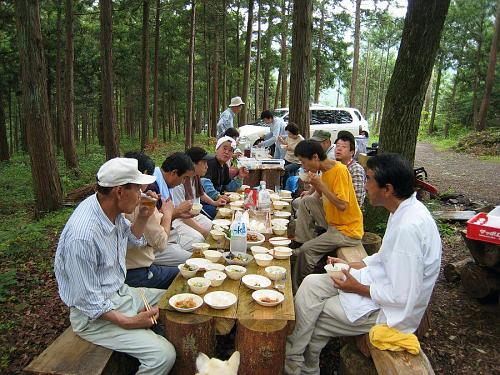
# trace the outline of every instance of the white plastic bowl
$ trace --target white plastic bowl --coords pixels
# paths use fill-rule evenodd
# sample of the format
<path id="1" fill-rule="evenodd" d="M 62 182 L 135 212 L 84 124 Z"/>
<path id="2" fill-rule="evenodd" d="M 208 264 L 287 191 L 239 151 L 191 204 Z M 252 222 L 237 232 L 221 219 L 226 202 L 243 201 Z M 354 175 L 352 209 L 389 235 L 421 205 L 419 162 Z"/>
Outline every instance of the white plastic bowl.
<path id="1" fill-rule="evenodd" d="M 276 225 L 280 226 L 284 226 L 286 227 L 289 223 L 289 219 L 283 218 L 275 218 L 271 220 L 271 222 L 272 226 L 276 226 Z"/>
<path id="2" fill-rule="evenodd" d="M 349 269 L 349 265 L 342 263 L 336 263 L 334 264 L 328 264 L 324 266 L 325 271 L 327 272 L 329 276 L 339 279 L 344 280 L 345 276 L 342 270 L 345 269 L 345 270 Z"/>
<path id="3" fill-rule="evenodd" d="M 252 293 L 252 298 L 260 305 L 270 307 L 278 305 L 284 301 L 284 295 L 277 291 L 270 289 L 260 289 L 262 290 L 257 290 Z"/>
<path id="4" fill-rule="evenodd" d="M 269 241 L 273 246 L 277 246 L 281 247 L 282 246 L 286 246 L 290 244 L 291 242 L 291 240 L 285 237 L 272 237 L 274 238 L 270 238 Z"/>
<path id="5" fill-rule="evenodd" d="M 251 249 L 251 247 L 257 245 L 261 245 L 265 240 L 265 236 L 262 234 L 258 232 L 254 231 L 250 231 L 247 233 L 255 235 L 259 238 L 258 239 L 257 241 L 248 241 L 247 239 L 247 249 Z"/>
<path id="6" fill-rule="evenodd" d="M 218 271 L 208 271 L 204 273 L 204 277 L 209 280 L 210 280 L 211 284 L 211 286 L 216 287 L 221 285 L 226 278 L 227 276 L 224 272 Z"/>
<path id="7" fill-rule="evenodd" d="M 215 230 L 211 230 L 210 233 L 213 239 L 217 241 L 220 240 L 225 237 L 225 233 L 221 231 L 217 230 L 213 229 Z"/>
<path id="8" fill-rule="evenodd" d="M 291 193 L 291 191 L 282 189 L 281 191 L 280 189 L 280 194 L 279 192 L 280 197 L 285 198 L 291 198 L 292 191 Z"/>
<path id="9" fill-rule="evenodd" d="M 269 250 L 269 254 L 270 254 L 276 259 L 285 259 L 289 258 L 292 254 L 293 250 L 287 247 L 283 246 L 279 246 L 277 247 L 272 248 L 274 249 Z"/>
<path id="10" fill-rule="evenodd" d="M 201 213 L 202 205 L 198 203 L 194 203 L 192 206 L 191 211 L 190 209 L 190 214 L 195 216 Z"/>
<path id="11" fill-rule="evenodd" d="M 237 296 L 232 293 L 223 291 L 216 291 L 208 293 L 204 296 L 204 300 L 206 304 L 215 309 L 225 309 L 230 307 L 237 302 Z"/>
<path id="12" fill-rule="evenodd" d="M 268 278 L 264 276 L 254 274 L 251 274 L 243 276 L 242 281 L 248 288 L 255 290 L 263 289 L 268 288 L 271 284 L 271 280 Z"/>
<path id="13" fill-rule="evenodd" d="M 204 257 L 214 263 L 218 262 L 220 259 L 222 255 L 221 253 L 215 250 L 205 250 L 203 253 Z"/>
<path id="14" fill-rule="evenodd" d="M 278 225 L 274 225 L 272 228 L 274 234 L 280 236 L 285 235 L 287 231 L 287 227 L 286 226 Z"/>
<path id="15" fill-rule="evenodd" d="M 197 265 L 181 264 L 177 266 L 182 276 L 187 279 L 194 277 L 199 269 L 199 266 Z M 185 266 L 190 267 L 192 270 L 185 268 Z"/>
<path id="16" fill-rule="evenodd" d="M 291 216 L 291 212 L 285 211 L 275 211 L 273 214 L 274 218 L 276 219 L 281 218 L 286 219 L 290 217 Z"/>
<path id="17" fill-rule="evenodd" d="M 192 247 L 194 251 L 195 250 L 202 252 L 209 249 L 210 245 L 207 243 L 203 243 L 199 242 L 201 243 L 192 243 Z"/>
<path id="18" fill-rule="evenodd" d="M 242 208 L 244 204 L 244 201 L 242 200 L 238 200 L 236 201 L 231 201 L 230 204 L 231 209 L 236 208 Z"/>
<path id="19" fill-rule="evenodd" d="M 225 267 L 223 264 L 219 263 L 209 263 L 211 264 L 207 264 L 205 268 L 206 268 L 207 271 L 214 271 L 212 270 L 220 271 L 224 271 Z"/>
<path id="20" fill-rule="evenodd" d="M 225 267 L 225 271 L 228 276 L 231 280 L 238 280 L 240 279 L 246 274 L 247 270 L 245 267 L 237 265 L 229 265 Z"/>
<path id="21" fill-rule="evenodd" d="M 280 201 L 274 201 L 273 203 L 273 207 L 277 210 L 281 210 L 285 208 L 287 206 L 289 206 L 289 204 L 288 202 Z"/>
<path id="22" fill-rule="evenodd" d="M 273 256 L 268 254 L 255 254 L 254 258 L 258 266 L 265 267 L 269 265 L 273 259 Z"/>
<path id="23" fill-rule="evenodd" d="M 199 267 L 199 270 L 197 271 L 203 271 L 207 265 L 213 263 L 207 259 L 203 258 L 191 258 L 186 260 L 186 264 L 191 265 L 195 265 Z"/>
<path id="24" fill-rule="evenodd" d="M 232 210 L 230 208 L 222 207 L 218 209 L 218 211 L 221 216 L 224 217 L 230 217 L 232 214 Z"/>
<path id="25" fill-rule="evenodd" d="M 231 225 L 231 221 L 227 219 L 214 219 L 212 222 L 213 225 L 216 226 L 225 227 L 229 227 Z M 214 229 L 216 229 L 215 227 Z"/>
<path id="26" fill-rule="evenodd" d="M 192 292 L 198 294 L 202 294 L 206 292 L 211 284 L 211 281 L 203 277 L 196 277 L 189 279 L 187 282 Z"/>
<path id="27" fill-rule="evenodd" d="M 286 269 L 284 267 L 278 266 L 269 266 L 265 268 L 265 271 L 268 278 L 274 281 L 277 280 L 281 279 L 282 276 L 285 272 L 286 274 Z"/>
<path id="28" fill-rule="evenodd" d="M 262 246 L 254 245 L 255 246 L 251 246 L 250 249 L 252 253 L 254 256 L 254 258 L 256 254 L 265 254 L 269 251 L 268 250 L 267 248 Z"/>
<path id="29" fill-rule="evenodd" d="M 194 294 L 188 293 L 182 293 L 172 296 L 169 300 L 169 304 L 176 310 L 180 312 L 191 312 L 195 310 L 200 307 L 203 303 L 203 299 L 199 296 Z M 178 307 L 177 308 L 176 303 L 183 300 L 191 300 L 195 303 L 195 307 L 187 308 Z"/>

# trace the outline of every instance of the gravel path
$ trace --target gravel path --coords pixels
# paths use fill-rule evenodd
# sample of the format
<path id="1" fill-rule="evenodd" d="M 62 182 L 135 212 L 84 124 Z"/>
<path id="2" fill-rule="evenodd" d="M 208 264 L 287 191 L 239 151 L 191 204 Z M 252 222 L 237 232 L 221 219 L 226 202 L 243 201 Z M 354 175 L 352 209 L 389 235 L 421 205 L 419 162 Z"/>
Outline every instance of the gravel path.
<path id="1" fill-rule="evenodd" d="M 424 166 L 428 174 L 430 183 L 437 187 L 440 193 L 449 192 L 461 193 L 471 200 L 476 200 L 485 201 L 496 205 L 500 204 L 500 164 L 492 161 L 482 160 L 472 155 L 462 154 L 451 151 L 437 151 L 433 145 L 426 143 L 418 143 L 416 149 L 415 167 Z"/>

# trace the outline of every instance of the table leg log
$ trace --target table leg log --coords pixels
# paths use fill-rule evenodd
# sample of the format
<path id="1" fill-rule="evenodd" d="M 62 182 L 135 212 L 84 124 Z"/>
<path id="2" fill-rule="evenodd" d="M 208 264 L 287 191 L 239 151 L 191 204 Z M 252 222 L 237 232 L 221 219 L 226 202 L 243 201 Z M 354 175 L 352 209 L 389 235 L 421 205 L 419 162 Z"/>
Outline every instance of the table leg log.
<path id="1" fill-rule="evenodd" d="M 364 248 L 368 255 L 372 255 L 377 252 L 380 249 L 382 240 L 380 236 L 374 233 L 369 232 L 365 232 L 362 238 L 362 244 Z"/>
<path id="2" fill-rule="evenodd" d="M 474 262 L 472 258 L 468 257 L 466 258 L 456 262 L 447 263 L 444 267 L 443 271 L 445 279 L 450 282 L 456 281 L 460 280 L 460 273 L 464 266 L 469 263 Z"/>
<path id="3" fill-rule="evenodd" d="M 341 348 L 340 353 L 340 362 L 339 375 L 376 375 L 377 373 L 374 365 L 372 360 L 361 353 L 358 349 L 355 342 L 350 341 Z"/>
<path id="4" fill-rule="evenodd" d="M 494 272 L 485 267 L 472 263 L 467 263 L 462 269 L 460 275 L 462 285 L 467 293 L 472 297 L 481 299 L 499 293 L 500 289 L 500 277 Z"/>
<path id="5" fill-rule="evenodd" d="M 175 347 L 177 356 L 175 364 L 170 374 L 175 375 L 195 374 L 197 372 L 195 363 L 198 353 L 202 352 L 206 354 L 210 357 L 214 356 L 215 346 L 215 323 L 213 317 L 191 314 L 184 314 L 176 312 L 166 311 L 164 323 L 165 329 L 165 336 Z"/>
<path id="6" fill-rule="evenodd" d="M 238 375 L 280 375 L 284 372 L 285 350 L 287 331 L 287 321 L 275 320 L 241 320 L 237 322 L 236 349 L 241 353 L 241 359 Z"/>

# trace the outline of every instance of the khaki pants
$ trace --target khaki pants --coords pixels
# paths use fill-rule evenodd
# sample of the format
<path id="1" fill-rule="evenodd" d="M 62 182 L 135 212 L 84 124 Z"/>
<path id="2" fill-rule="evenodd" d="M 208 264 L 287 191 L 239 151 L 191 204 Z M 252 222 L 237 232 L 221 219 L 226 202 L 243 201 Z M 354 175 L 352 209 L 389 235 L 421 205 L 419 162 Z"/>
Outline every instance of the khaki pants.
<path id="1" fill-rule="evenodd" d="M 376 322 L 378 310 L 373 311 L 351 323 L 348 319 L 340 302 L 339 293 L 330 277 L 325 274 L 314 274 L 306 277 L 300 287 L 295 297 L 295 305 L 296 321 L 294 331 L 287 339 L 286 352 L 285 373 L 291 375 L 320 374 L 319 365 L 320 352 L 332 337 L 353 336 L 367 333 Z"/>
<path id="2" fill-rule="evenodd" d="M 356 239 L 346 236 L 334 227 L 328 225 L 326 221 L 322 200 L 314 195 L 301 198 L 298 218 L 296 219 L 295 240 L 303 244 L 301 247 L 295 250 L 296 259 L 292 274 L 292 287 L 295 294 L 303 278 L 312 272 L 315 266 L 321 259 L 324 255 L 332 252 L 340 247 L 347 246 L 355 246 L 361 243 L 361 239 Z M 326 229 L 326 232 L 318 236 L 315 230 L 316 225 Z"/>
<path id="3" fill-rule="evenodd" d="M 167 375 L 175 363 L 176 354 L 173 345 L 163 337 L 156 334 L 151 329 L 124 329 L 104 319 L 91 320 L 85 315 L 75 308 L 71 308 L 70 315 L 71 326 L 76 334 L 86 340 L 110 349 L 128 354 L 140 360 L 140 365 L 137 375 Z M 128 316 L 135 316 L 144 306 L 138 290 L 125 284 L 110 298 L 114 306 L 114 310 L 118 311 Z M 147 288 L 143 288 L 146 298 L 151 305 L 156 305 L 165 290 Z"/>

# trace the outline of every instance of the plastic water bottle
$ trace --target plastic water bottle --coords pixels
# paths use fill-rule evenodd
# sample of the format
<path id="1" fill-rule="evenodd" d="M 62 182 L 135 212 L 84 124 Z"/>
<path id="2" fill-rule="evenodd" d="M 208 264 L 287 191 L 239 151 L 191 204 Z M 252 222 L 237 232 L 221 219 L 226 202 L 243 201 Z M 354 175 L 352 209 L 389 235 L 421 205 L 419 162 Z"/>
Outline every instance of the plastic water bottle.
<path id="1" fill-rule="evenodd" d="M 246 253 L 247 247 L 247 222 L 240 211 L 237 211 L 235 218 L 233 222 L 230 227 L 230 253 Z"/>
<path id="2" fill-rule="evenodd" d="M 258 210 L 264 212 L 270 212 L 271 202 L 270 194 L 267 190 L 265 181 L 261 181 L 260 184 L 260 189 L 258 195 Z"/>

